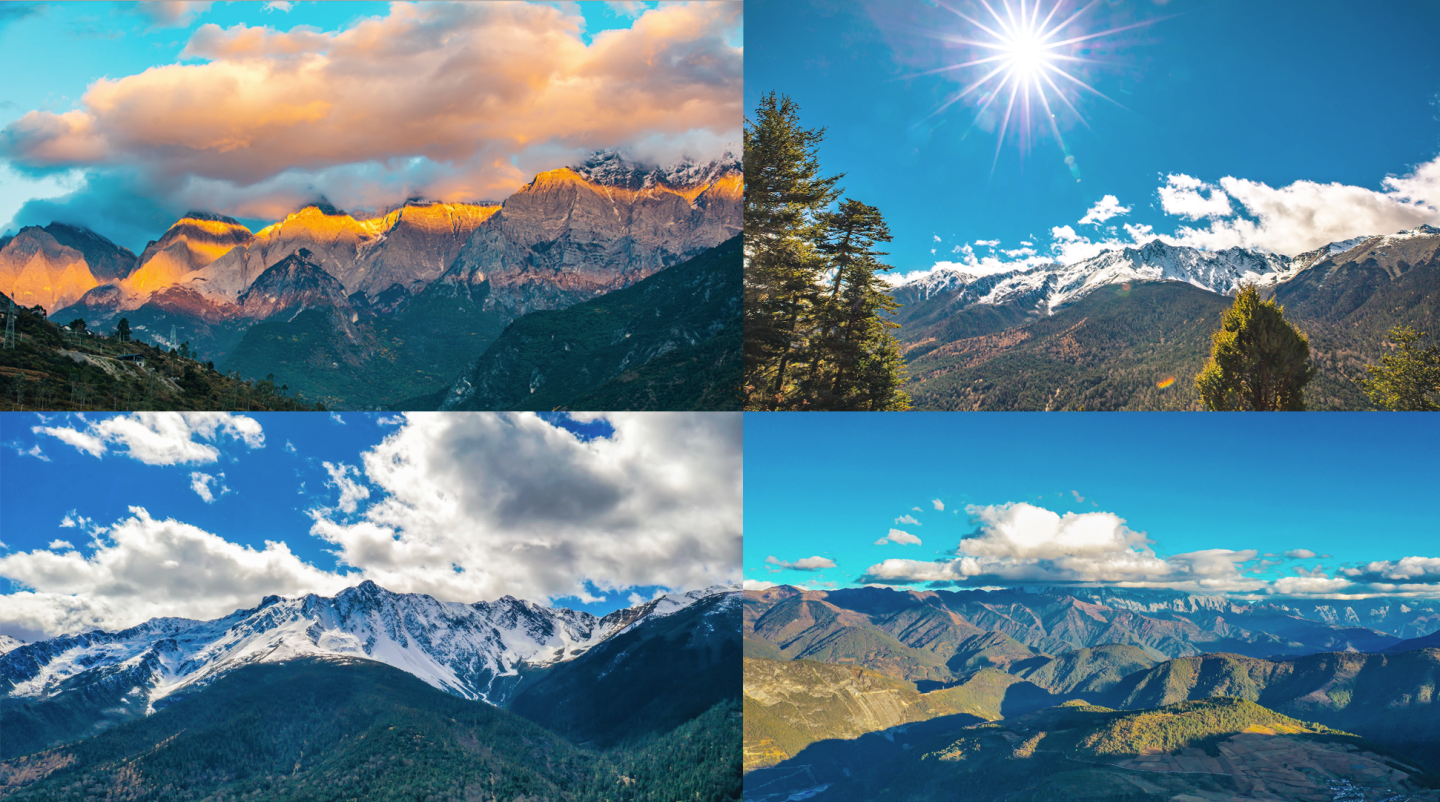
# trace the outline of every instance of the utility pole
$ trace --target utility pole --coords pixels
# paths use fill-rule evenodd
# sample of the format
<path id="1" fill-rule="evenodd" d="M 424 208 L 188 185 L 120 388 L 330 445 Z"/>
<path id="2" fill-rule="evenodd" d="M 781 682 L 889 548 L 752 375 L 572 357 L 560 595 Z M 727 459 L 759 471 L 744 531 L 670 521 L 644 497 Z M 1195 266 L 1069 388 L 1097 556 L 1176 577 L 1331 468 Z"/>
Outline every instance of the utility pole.
<path id="1" fill-rule="evenodd" d="M 3 342 L 0 346 L 7 349 L 15 349 L 15 324 L 16 308 L 12 297 L 9 302 L 8 310 L 6 316 L 6 325 Z"/>

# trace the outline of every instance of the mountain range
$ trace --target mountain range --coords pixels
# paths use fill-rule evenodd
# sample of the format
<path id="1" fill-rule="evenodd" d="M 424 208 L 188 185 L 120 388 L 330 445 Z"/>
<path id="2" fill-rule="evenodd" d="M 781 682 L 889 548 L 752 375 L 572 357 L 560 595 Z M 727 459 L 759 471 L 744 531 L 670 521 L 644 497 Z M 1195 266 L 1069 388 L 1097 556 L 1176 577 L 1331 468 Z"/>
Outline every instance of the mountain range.
<path id="1" fill-rule="evenodd" d="M 367 581 L 329 598 L 313 595 L 291 599 L 269 596 L 258 605 L 209 622 L 164 617 L 118 632 L 95 631 L 17 646 L 0 656 L 0 715 L 6 732 L 0 759 L 18 756 L 153 714 L 203 691 L 218 679 L 242 667 L 301 659 L 357 658 L 393 666 L 450 695 L 505 707 L 521 686 L 536 710 L 548 709 L 528 687 L 547 670 L 576 661 L 613 638 L 666 643 L 697 627 L 703 641 L 737 606 L 734 593 L 721 586 L 667 596 L 602 616 L 508 598 L 471 604 L 443 602 L 426 595 L 393 593 Z M 695 673 L 692 665 L 674 692 L 710 700 L 703 708 L 659 722 L 669 729 L 723 700 L 723 677 Z M 650 656 L 660 666 L 689 654 L 686 643 Z M 738 620 L 730 638 L 732 674 L 738 682 Z M 617 714 L 606 719 L 612 726 L 646 732 Z M 606 651 L 608 663 L 625 662 L 627 656 Z"/>
<path id="2" fill-rule="evenodd" d="M 1440 716 L 1435 715 L 1440 681 L 1440 601 L 1420 599 L 1237 599 L 1175 592 L 1118 588 L 1033 588 L 975 591 L 905 591 L 880 588 L 816 591 L 781 586 L 744 594 L 746 800 L 784 799 L 796 794 L 839 800 L 899 796 L 926 800 L 962 782 L 974 799 L 1047 798 L 1062 788 L 1086 798 L 1172 799 L 1183 793 L 1208 799 L 1331 799 L 1336 788 L 1360 788 L 1351 799 L 1387 799 L 1381 785 L 1410 790 L 1418 800 L 1440 796 Z M 1254 751 L 1234 739 L 1265 730 L 1284 739 L 1265 742 L 1294 765 L 1313 765 L 1286 791 L 1250 785 L 1270 769 L 1249 764 L 1203 767 L 1187 758 L 1215 757 L 1218 743 L 1232 744 L 1232 757 Z M 1058 736 L 1054 711 L 1092 707 L 1096 724 L 1129 723 L 1108 735 Z M 1202 778 L 1177 776 L 1169 787 L 1136 788 L 1133 771 L 1115 772 L 1116 765 L 1145 771 L 1202 772 L 1229 777 L 1217 786 L 1194 786 Z M 1072 789 L 1076 761 L 1094 764 L 1096 755 L 1084 747 L 1106 739 L 1118 760 L 1083 769 L 1113 797 Z M 982 768 L 949 761 L 976 759 L 984 738 L 1004 759 L 983 769 L 1004 782 L 982 783 L 953 774 Z M 1361 737 L 1345 753 L 1375 755 L 1352 765 L 1332 759 L 1333 730 Z M 1185 735 L 1174 743 L 1149 744 L 1158 728 Z M 1033 740 L 1059 754 L 1041 760 Z M 1182 707 L 1221 700 L 1227 708 Z M 1127 720 L 1116 711 L 1139 711 Z"/>
<path id="3" fill-rule="evenodd" d="M 1393 325 L 1413 325 L 1423 331 L 1437 316 L 1435 287 L 1440 283 L 1440 228 L 1424 226 L 1394 234 L 1355 238 L 1291 257 L 1238 248 L 1212 252 L 1154 241 L 1143 246 L 1112 250 L 1070 265 L 1050 264 L 985 275 L 960 267 L 938 268 L 897 283 L 890 292 L 900 304 L 898 335 L 911 379 L 907 387 L 918 407 L 938 409 L 1190 409 L 1199 406 L 1192 380 L 1209 354 L 1210 336 L 1239 286 L 1252 283 L 1284 306 L 1287 317 L 1308 336 L 1317 375 L 1305 392 L 1309 408 L 1367 409 L 1365 396 L 1354 380 L 1383 353 L 1383 337 Z"/>
<path id="4" fill-rule="evenodd" d="M 349 214 L 321 199 L 254 233 L 235 219 L 197 211 L 187 213 L 137 256 L 99 235 L 67 225 L 31 226 L 0 240 L 0 289 L 26 307 L 41 305 L 60 323 L 83 318 L 91 330 L 109 331 L 124 317 L 136 335 L 174 349 L 184 343 L 201 359 L 255 378 L 269 374 L 307 397 L 338 407 L 383 406 L 447 387 L 511 322 L 532 312 L 561 309 L 617 291 L 720 245 L 740 232 L 742 180 L 739 157 L 730 152 L 717 160 L 656 166 L 634 163 L 614 151 L 597 154 L 580 165 L 543 172 L 502 203 L 445 203 L 414 199 L 388 211 Z"/>

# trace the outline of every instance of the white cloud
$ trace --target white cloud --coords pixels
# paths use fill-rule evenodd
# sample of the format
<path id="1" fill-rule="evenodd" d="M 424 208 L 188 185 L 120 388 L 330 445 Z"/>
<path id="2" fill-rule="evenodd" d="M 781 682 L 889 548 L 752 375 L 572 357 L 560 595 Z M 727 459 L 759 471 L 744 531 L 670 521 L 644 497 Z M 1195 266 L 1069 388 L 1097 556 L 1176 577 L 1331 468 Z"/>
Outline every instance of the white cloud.
<path id="1" fill-rule="evenodd" d="M 920 507 L 916 506 L 912 507 L 912 511 L 917 512 L 921 512 L 922 510 Z"/>
<path id="2" fill-rule="evenodd" d="M 907 514 L 895 519 L 893 523 L 900 524 L 908 524 L 918 526 L 922 524 L 913 516 Z"/>
<path id="3" fill-rule="evenodd" d="M 288 440 L 287 440 L 285 444 L 284 449 L 287 453 L 297 453 L 297 450 L 293 444 Z"/>
<path id="4" fill-rule="evenodd" d="M 73 544 L 67 540 L 56 539 L 49 544 L 47 548 L 53 551 L 56 550 L 73 550 L 74 548 Z"/>
<path id="5" fill-rule="evenodd" d="M 932 504 L 935 510 L 940 511 L 944 511 L 945 507 L 943 501 L 937 498 L 932 500 Z"/>
<path id="6" fill-rule="evenodd" d="M 393 416 L 382 416 L 376 419 L 376 423 L 379 425 L 402 425 L 405 421 L 404 415 L 395 415 Z"/>
<path id="7" fill-rule="evenodd" d="M 1358 567 L 1341 569 L 1341 573 L 1352 581 L 1361 582 L 1406 585 L 1440 585 L 1440 558 L 1432 558 L 1413 556 L 1403 558 L 1397 561 L 1378 561 L 1370 562 Z"/>
<path id="8" fill-rule="evenodd" d="M 1440 155 L 1402 175 L 1384 177 L 1379 190 L 1336 183 L 1297 181 L 1281 187 L 1227 175 L 1214 184 L 1186 174 L 1167 174 L 1158 189 L 1162 212 L 1177 219 L 1172 232 L 1156 231 L 1150 223 L 1106 227 L 1092 238 L 1079 233 L 1070 224 L 1050 227 L 1050 245 L 1029 256 L 1020 249 L 979 259 L 972 251 L 957 251 L 961 261 L 937 261 L 929 269 L 887 275 L 891 284 L 917 279 L 932 272 L 957 269 L 978 276 L 1015 271 L 1050 262 L 1073 264 L 1112 250 L 1141 246 L 1153 240 L 1211 251 L 1239 247 L 1292 256 L 1355 237 L 1390 234 L 1425 224 L 1440 225 Z M 1130 210 L 1112 196 L 1105 196 L 1079 222 L 1098 225 Z M 995 247 L 999 240 L 978 240 L 974 244 Z"/>
<path id="9" fill-rule="evenodd" d="M 1166 177 L 1166 183 L 1158 191 L 1163 209 L 1167 214 L 1176 215 L 1191 221 L 1211 217 L 1229 217 L 1233 212 L 1229 197 L 1223 189 L 1206 183 L 1196 178 L 1183 174 L 1171 174 Z"/>
<path id="10" fill-rule="evenodd" d="M 336 465 L 326 461 L 321 463 L 330 477 L 327 486 L 336 488 L 340 494 L 336 507 L 344 513 L 352 514 L 357 511 L 359 502 L 370 497 L 370 489 L 360 482 L 361 472 L 358 467 L 341 463 Z"/>
<path id="11" fill-rule="evenodd" d="M 1004 255 L 1013 259 L 1021 259 L 1033 256 L 1037 253 L 1033 248 L 1020 248 L 1018 249 L 1001 251 Z"/>
<path id="12" fill-rule="evenodd" d="M 941 242 L 941 238 L 937 235 L 933 235 L 934 242 L 938 243 Z"/>
<path id="13" fill-rule="evenodd" d="M 77 416 L 83 427 L 37 426 L 32 429 L 35 433 L 49 435 L 95 457 L 101 457 L 113 447 L 125 455 L 150 465 L 166 465 L 216 462 L 220 455 L 219 448 L 197 440 L 218 441 L 222 435 L 238 440 L 249 449 L 263 448 L 264 437 L 261 425 L 250 416 L 216 412 L 137 412 L 88 422 Z"/>
<path id="14" fill-rule="evenodd" d="M 1078 491 L 1072 490 L 1071 492 L 1073 496 L 1077 502 L 1082 503 L 1085 501 L 1085 498 L 1078 493 Z"/>
<path id="15" fill-rule="evenodd" d="M 288 0 L 271 0 L 265 3 L 262 8 L 262 12 L 279 11 L 287 14 L 292 8 L 293 3 Z"/>
<path id="16" fill-rule="evenodd" d="M 765 562 L 781 570 L 818 570 L 831 569 L 835 566 L 835 562 L 827 557 L 804 557 L 792 563 L 787 560 L 777 560 L 774 556 L 766 557 Z"/>
<path id="17" fill-rule="evenodd" d="M 1241 565 L 1259 557 L 1254 550 L 1209 549 L 1162 558 L 1156 555 L 1146 534 L 1127 528 L 1124 519 L 1109 512 L 1067 513 L 1063 515 L 1026 503 L 1013 503 L 994 506 L 970 506 L 965 509 L 977 522 L 977 533 L 960 541 L 955 557 L 933 561 L 889 559 L 868 568 L 859 581 L 889 583 L 934 582 L 984 584 L 1104 584 L 1150 587 L 1169 587 L 1199 591 L 1254 590 L 1264 584 L 1241 574 Z"/>
<path id="18" fill-rule="evenodd" d="M 1311 559 L 1317 556 L 1316 552 L 1306 549 L 1296 549 L 1283 552 L 1285 557 L 1293 559 Z"/>
<path id="19" fill-rule="evenodd" d="M 352 579 L 316 569 L 300 560 L 284 543 L 268 542 L 259 550 L 233 543 L 185 523 L 155 519 L 143 508 L 131 507 L 129 516 L 117 522 L 88 558 L 76 550 L 39 550 L 0 557 L 0 575 L 26 589 L 0 597 L 0 629 L 11 634 L 25 634 L 31 639 L 96 628 L 117 629 L 136 625 L 155 616 L 214 618 L 256 603 L 267 594 L 298 595 L 310 592 L 333 593 L 354 583 Z"/>
<path id="20" fill-rule="evenodd" d="M 762 580 L 744 579 L 742 585 L 742 589 L 748 591 L 758 591 L 767 589 L 778 586 L 777 583 Z"/>
<path id="21" fill-rule="evenodd" d="M 818 556 L 802 558 L 793 562 L 779 560 L 773 556 L 768 556 L 765 563 L 777 566 L 781 570 L 815 571 L 836 567 L 835 563 L 830 559 Z"/>
<path id="22" fill-rule="evenodd" d="M 1094 204 L 1078 222 L 1081 224 L 1098 225 L 1114 217 L 1126 215 L 1131 211 L 1131 207 L 1121 206 L 1116 195 L 1104 195 L 1101 200 Z"/>
<path id="23" fill-rule="evenodd" d="M 643 586 L 689 589 L 739 580 L 743 524 L 741 417 L 738 413 L 613 413 L 572 416 L 584 421 L 603 417 L 615 431 L 611 437 L 585 441 L 533 414 L 414 413 L 362 458 L 364 475 L 373 493 L 367 505 L 357 496 L 355 517 L 337 521 L 327 509 L 314 510 L 312 533 L 333 544 L 338 558 L 388 589 L 400 592 L 425 592 L 447 600 L 472 601 L 506 595 L 542 600 Z M 345 470 L 348 482 L 358 477 Z"/>
<path id="24" fill-rule="evenodd" d="M 921 545 L 922 541 L 919 537 L 901 530 L 891 528 L 886 536 L 876 541 L 874 545 L 883 545 L 887 543 Z"/>
<path id="25" fill-rule="evenodd" d="M 224 484 L 224 472 L 212 475 L 201 472 L 191 472 L 190 477 L 192 490 L 207 504 L 214 502 L 216 498 L 232 491 Z"/>
<path id="26" fill-rule="evenodd" d="M 35 457 L 43 461 L 49 462 L 50 458 L 44 455 L 42 450 L 39 444 L 37 444 L 27 451 L 23 452 L 26 455 Z"/>
<path id="27" fill-rule="evenodd" d="M 340 414 L 336 412 L 330 412 L 330 419 L 334 422 L 340 425 L 344 425 L 347 423 Z"/>

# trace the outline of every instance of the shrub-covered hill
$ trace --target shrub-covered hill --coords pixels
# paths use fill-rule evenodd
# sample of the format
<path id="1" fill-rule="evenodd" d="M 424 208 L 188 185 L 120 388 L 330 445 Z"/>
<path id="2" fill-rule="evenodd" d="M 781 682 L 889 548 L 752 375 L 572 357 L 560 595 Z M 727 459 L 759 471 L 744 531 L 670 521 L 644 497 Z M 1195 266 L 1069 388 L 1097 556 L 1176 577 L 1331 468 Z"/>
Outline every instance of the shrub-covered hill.
<path id="1" fill-rule="evenodd" d="M 1364 790 L 1366 800 L 1402 791 L 1415 800 L 1440 800 L 1435 779 L 1406 759 L 1350 734 L 1284 716 L 1248 701 L 1220 697 L 1144 711 L 1118 711 L 1077 700 L 1028 715 L 956 729 L 942 729 L 943 719 L 868 735 L 852 741 L 819 743 L 775 767 L 747 774 L 747 799 L 763 802 L 800 790 L 797 785 L 828 786 L 816 799 L 831 802 L 878 799 L 995 801 L 1002 800 L 1223 800 L 1332 799 L 1336 788 L 1348 785 Z M 811 772 L 801 783 L 786 780 L 804 764 Z"/>
<path id="2" fill-rule="evenodd" d="M 310 410 L 323 407 L 289 394 L 288 387 L 277 387 L 273 380 L 250 381 L 218 372 L 212 364 L 199 362 L 182 353 L 152 345 L 137 339 L 121 340 L 114 336 L 103 336 L 47 320 L 42 310 L 16 307 L 15 348 L 0 348 L 0 409 L 85 411 L 90 410 Z M 0 316 L 9 309 L 10 299 L 0 293 Z"/>

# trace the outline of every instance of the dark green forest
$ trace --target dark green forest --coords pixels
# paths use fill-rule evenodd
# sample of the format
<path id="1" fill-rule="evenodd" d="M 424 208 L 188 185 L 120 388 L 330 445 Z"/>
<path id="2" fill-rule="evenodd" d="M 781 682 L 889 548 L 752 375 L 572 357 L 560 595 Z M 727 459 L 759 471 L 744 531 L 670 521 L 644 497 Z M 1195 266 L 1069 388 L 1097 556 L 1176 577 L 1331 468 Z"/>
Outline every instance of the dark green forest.
<path id="1" fill-rule="evenodd" d="M 450 696 L 397 669 L 369 661 L 308 659 L 243 667 L 215 681 L 209 687 L 146 718 L 122 725 L 92 738 L 0 764 L 0 795 L 16 800 L 245 800 L 249 802 L 375 800 L 446 802 L 671 802 L 678 799 L 720 802 L 740 799 L 740 711 L 738 703 L 725 700 L 682 726 L 600 750 L 578 747 L 524 718 L 493 706 Z"/>

